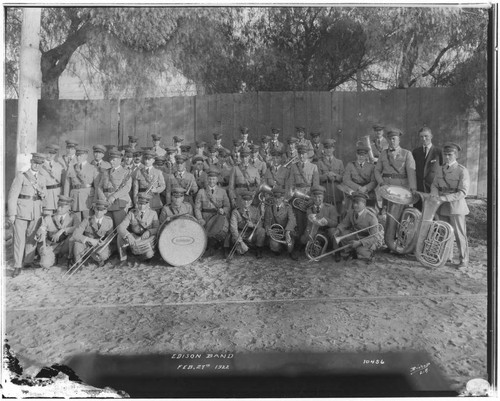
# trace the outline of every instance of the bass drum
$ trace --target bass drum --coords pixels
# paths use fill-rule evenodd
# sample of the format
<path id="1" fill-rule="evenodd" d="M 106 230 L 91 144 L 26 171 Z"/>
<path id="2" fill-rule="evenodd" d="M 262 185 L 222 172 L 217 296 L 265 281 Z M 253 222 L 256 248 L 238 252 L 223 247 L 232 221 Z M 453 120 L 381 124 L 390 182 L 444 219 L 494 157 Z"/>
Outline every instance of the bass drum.
<path id="1" fill-rule="evenodd" d="M 204 229 L 194 218 L 186 217 L 180 217 L 165 224 L 160 230 L 158 238 L 158 248 L 161 256 L 167 263 L 173 266 L 183 266 L 194 262 L 200 258 L 205 251 L 207 244 L 207 236 Z"/>

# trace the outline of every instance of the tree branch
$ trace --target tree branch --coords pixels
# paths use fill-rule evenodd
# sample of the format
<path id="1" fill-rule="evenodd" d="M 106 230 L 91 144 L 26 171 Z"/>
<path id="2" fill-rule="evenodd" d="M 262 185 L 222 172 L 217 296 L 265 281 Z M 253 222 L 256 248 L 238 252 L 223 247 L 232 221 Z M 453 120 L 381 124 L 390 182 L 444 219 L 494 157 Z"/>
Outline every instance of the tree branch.
<path id="1" fill-rule="evenodd" d="M 414 78 L 409 82 L 408 87 L 412 87 L 416 82 L 419 78 L 422 78 L 427 76 L 433 73 L 434 71 L 438 66 L 441 59 L 447 51 L 453 47 L 455 46 L 451 44 L 441 50 L 436 58 L 434 62 L 429 69 L 420 75 Z"/>

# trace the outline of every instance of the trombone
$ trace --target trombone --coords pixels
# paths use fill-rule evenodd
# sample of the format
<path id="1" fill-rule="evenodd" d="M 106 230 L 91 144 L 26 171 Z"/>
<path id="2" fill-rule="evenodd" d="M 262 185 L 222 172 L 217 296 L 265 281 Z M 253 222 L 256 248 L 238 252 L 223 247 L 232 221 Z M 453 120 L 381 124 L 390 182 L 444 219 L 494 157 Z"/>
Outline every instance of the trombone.
<path id="1" fill-rule="evenodd" d="M 249 221 L 248 219 L 247 221 L 241 232 L 238 237 L 229 254 L 226 259 L 226 262 L 229 262 L 233 257 L 236 250 L 236 248 L 238 244 L 243 237 L 248 227 Z"/>
<path id="2" fill-rule="evenodd" d="M 368 236 L 361 238 L 364 239 L 371 238 L 371 237 L 383 235 L 383 226 L 379 223 L 373 225 L 359 230 L 339 237 L 334 237 L 335 243 L 339 243 L 346 238 L 375 227 L 377 227 L 377 232 Z M 352 246 L 352 244 L 348 244 L 344 246 L 333 250 L 327 253 L 321 254 L 320 256 L 310 259 L 310 261 L 318 261 L 323 258 L 338 252 Z"/>
<path id="3" fill-rule="evenodd" d="M 282 165 L 277 166 L 279 167 L 282 166 L 282 167 L 287 168 L 288 168 L 289 165 L 297 162 L 299 158 L 298 155 L 296 155 L 292 157 L 289 161 Z"/>

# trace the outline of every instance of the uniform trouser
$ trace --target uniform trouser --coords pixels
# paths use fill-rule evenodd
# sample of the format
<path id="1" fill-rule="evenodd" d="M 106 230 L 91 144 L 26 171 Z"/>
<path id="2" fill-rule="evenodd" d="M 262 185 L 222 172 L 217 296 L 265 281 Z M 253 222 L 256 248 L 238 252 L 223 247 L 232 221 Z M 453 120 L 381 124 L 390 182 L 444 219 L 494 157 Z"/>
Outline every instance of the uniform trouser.
<path id="1" fill-rule="evenodd" d="M 466 230 L 466 226 L 465 215 L 451 215 L 447 216 L 443 215 L 438 215 L 439 220 L 447 222 L 452 226 L 455 234 L 455 239 L 457 246 L 459 254 L 460 261 L 468 263 L 469 259 L 469 253 L 467 237 Z"/>
<path id="2" fill-rule="evenodd" d="M 296 233 L 298 238 L 301 238 L 304 234 L 306 230 L 308 221 L 306 212 L 299 211 L 298 209 L 294 208 L 293 207 L 293 211 L 295 215 L 296 221 Z"/>
<path id="3" fill-rule="evenodd" d="M 265 243 L 266 236 L 266 232 L 264 228 L 260 226 L 256 228 L 252 238 L 252 241 L 248 241 L 248 237 L 250 236 L 254 229 L 255 228 L 247 228 L 246 233 L 243 238 L 246 243 L 250 243 L 255 245 L 258 247 L 263 247 Z M 224 245 L 224 247 L 230 247 L 235 244 L 236 239 L 232 238 L 232 234 L 228 234 L 226 238 Z"/>
<path id="4" fill-rule="evenodd" d="M 104 261 L 110 258 L 111 253 L 111 249 L 109 245 L 103 248 L 99 247 L 94 248 L 94 251 L 91 252 L 90 255 L 85 253 L 92 247 L 81 242 L 75 242 L 73 247 L 73 251 L 74 257 L 75 262 L 82 262 L 87 257 Z M 100 248 L 98 252 L 97 251 L 98 248 Z M 84 257 L 82 260 L 82 255 Z"/>
<path id="5" fill-rule="evenodd" d="M 23 255 L 25 264 L 32 263 L 35 257 L 37 243 L 35 239 L 36 231 L 38 220 L 27 220 L 16 218 L 13 229 L 14 237 L 13 248 L 14 246 L 14 268 L 21 268 L 23 265 Z"/>
<path id="6" fill-rule="evenodd" d="M 116 228 L 125 218 L 127 214 L 127 209 L 121 209 L 117 210 L 109 211 L 105 214 L 112 218 L 113 222 L 113 227 Z"/>
<path id="7" fill-rule="evenodd" d="M 269 247 L 271 251 L 276 252 L 280 252 L 282 249 L 286 249 L 289 253 L 293 251 L 295 243 L 295 240 L 294 235 L 290 234 L 291 240 L 290 244 L 284 244 L 277 242 L 271 238 L 270 237 L 269 243 Z"/>

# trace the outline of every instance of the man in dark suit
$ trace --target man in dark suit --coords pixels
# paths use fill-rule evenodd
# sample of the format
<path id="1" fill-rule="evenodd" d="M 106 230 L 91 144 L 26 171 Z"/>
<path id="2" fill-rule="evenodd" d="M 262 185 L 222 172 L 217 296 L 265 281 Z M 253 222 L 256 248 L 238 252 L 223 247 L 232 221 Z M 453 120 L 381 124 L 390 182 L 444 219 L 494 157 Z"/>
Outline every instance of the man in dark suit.
<path id="1" fill-rule="evenodd" d="M 433 135 L 429 127 L 424 127 L 419 130 L 420 141 L 422 145 L 414 149 L 412 153 L 415 160 L 416 167 L 417 187 L 417 191 L 426 193 L 430 193 L 430 188 L 436 174 L 437 169 L 442 165 L 443 161 L 442 152 L 440 148 L 435 147 L 432 143 L 432 139 Z M 415 206 L 420 210 L 422 210 L 422 204 L 420 200 Z"/>

